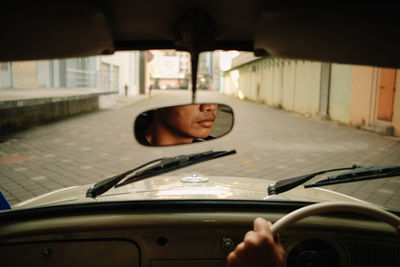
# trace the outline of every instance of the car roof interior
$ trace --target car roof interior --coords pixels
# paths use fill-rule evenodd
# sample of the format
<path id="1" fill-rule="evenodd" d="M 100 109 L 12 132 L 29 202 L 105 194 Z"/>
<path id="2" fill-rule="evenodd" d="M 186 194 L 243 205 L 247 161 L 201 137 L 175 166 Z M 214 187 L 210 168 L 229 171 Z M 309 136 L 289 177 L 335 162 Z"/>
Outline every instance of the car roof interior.
<path id="1" fill-rule="evenodd" d="M 7 30 L 3 30 L 0 45 L 0 61 L 6 61 L 53 58 L 78 57 L 103 54 L 110 54 L 118 50 L 171 49 L 200 52 L 220 49 L 254 51 L 256 56 L 266 56 L 392 67 L 400 67 L 399 37 L 396 33 L 400 25 L 395 1 L 366 1 L 346 4 L 313 2 L 294 4 L 290 2 L 253 0 L 245 1 L 234 0 L 204 1 L 195 0 L 139 1 L 112 0 L 96 1 L 63 1 L 15 2 L 6 3 L 2 8 L 1 25 L 7 25 Z"/>

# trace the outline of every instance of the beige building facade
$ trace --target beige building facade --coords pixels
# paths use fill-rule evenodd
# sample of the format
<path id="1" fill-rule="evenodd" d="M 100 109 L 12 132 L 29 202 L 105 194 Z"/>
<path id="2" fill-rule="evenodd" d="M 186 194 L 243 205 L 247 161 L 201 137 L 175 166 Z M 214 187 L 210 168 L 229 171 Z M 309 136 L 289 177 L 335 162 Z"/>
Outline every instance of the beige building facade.
<path id="1" fill-rule="evenodd" d="M 128 87 L 128 95 L 135 95 L 139 94 L 139 51 L 128 51 L 126 52 L 120 52 L 107 56 L 95 56 L 91 57 L 30 61 L 1 62 L 0 89 L 27 89 L 50 88 L 92 88 L 97 90 L 117 92 L 122 95 L 125 94 L 125 87 Z"/>
<path id="2" fill-rule="evenodd" d="M 222 77 L 223 93 L 241 98 L 263 103 L 267 105 L 303 114 L 316 115 L 336 121 L 340 123 L 375 131 L 385 135 L 400 136 L 400 77 L 400 70 L 387 69 L 376 67 L 294 60 L 266 58 L 255 58 L 248 55 L 239 55 L 237 59 L 233 59 L 231 68 L 223 73 Z"/>
<path id="3" fill-rule="evenodd" d="M 21 61 L 19 62 L 14 62 L 12 63 L 13 77 L 13 87 L 16 88 L 27 89 L 32 88 L 33 84 L 36 88 L 37 86 L 37 62 L 35 61 Z"/>
<path id="4" fill-rule="evenodd" d="M 357 127 L 369 127 L 376 128 L 381 131 L 393 132 L 393 136 L 400 136 L 400 78 L 400 70 L 389 69 L 365 66 L 353 66 L 352 73 L 352 80 L 350 114 L 350 123 Z M 386 84 L 385 81 L 387 77 L 384 74 L 389 71 L 390 84 Z M 384 90 L 392 91 L 386 97 Z M 384 116 L 386 112 L 387 116 Z"/>

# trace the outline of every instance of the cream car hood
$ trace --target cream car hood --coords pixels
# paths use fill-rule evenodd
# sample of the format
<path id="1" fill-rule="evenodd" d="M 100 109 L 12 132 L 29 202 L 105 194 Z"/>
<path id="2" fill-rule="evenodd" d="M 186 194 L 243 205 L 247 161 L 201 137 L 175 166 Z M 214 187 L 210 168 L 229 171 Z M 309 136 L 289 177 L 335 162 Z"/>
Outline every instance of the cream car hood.
<path id="1" fill-rule="evenodd" d="M 70 187 L 54 191 L 14 205 L 12 208 L 27 208 L 52 205 L 112 201 L 147 200 L 186 199 L 225 199 L 256 200 L 277 200 L 298 201 L 315 202 L 338 201 L 363 202 L 363 201 L 336 192 L 321 188 L 313 188 L 305 189 L 301 186 L 279 195 L 269 196 L 267 193 L 268 185 L 276 181 L 255 178 L 233 177 L 214 176 L 202 177 L 162 176 L 150 178 L 110 190 L 95 199 L 86 197 L 86 192 L 90 185 Z"/>

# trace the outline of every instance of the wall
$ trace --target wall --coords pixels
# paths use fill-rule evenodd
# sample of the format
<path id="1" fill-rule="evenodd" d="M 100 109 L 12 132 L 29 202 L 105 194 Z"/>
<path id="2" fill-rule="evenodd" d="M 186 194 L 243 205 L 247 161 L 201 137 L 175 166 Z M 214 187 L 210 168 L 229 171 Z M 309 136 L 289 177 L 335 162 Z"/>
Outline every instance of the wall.
<path id="1" fill-rule="evenodd" d="M 294 104 L 294 111 L 302 113 L 308 113 L 315 114 L 319 112 L 319 104 L 321 67 L 321 63 L 317 62 L 303 61 L 296 61 L 295 77 Z"/>
<path id="2" fill-rule="evenodd" d="M 3 88 L 12 88 L 12 66 L 11 62 L 0 62 L 0 89 Z"/>
<path id="3" fill-rule="evenodd" d="M 100 62 L 109 64 L 112 66 L 119 66 L 119 79 L 118 83 L 119 87 L 119 94 L 125 94 L 124 89 L 125 85 L 128 85 L 129 90 L 128 91 L 128 95 L 135 95 L 139 94 L 139 51 L 133 52 L 118 52 L 113 55 L 107 56 L 100 56 Z"/>
<path id="4" fill-rule="evenodd" d="M 38 87 L 37 80 L 37 65 L 36 61 L 17 61 L 12 63 L 13 69 L 12 68 L 13 74 L 13 88 L 27 89 L 32 88 L 36 88 Z"/>
<path id="5" fill-rule="evenodd" d="M 396 75 L 396 81 L 395 90 L 393 112 L 392 124 L 394 128 L 394 135 L 396 136 L 400 136 L 400 70 L 397 70 Z"/>
<path id="6" fill-rule="evenodd" d="M 283 65 L 283 72 L 285 76 L 285 79 L 283 79 L 282 86 L 282 107 L 287 110 L 294 110 L 295 108 L 295 101 L 296 79 L 296 71 L 297 65 L 296 61 L 285 61 Z"/>
<path id="7" fill-rule="evenodd" d="M 366 66 L 353 66 L 352 80 L 351 91 L 350 114 L 350 124 L 358 127 L 362 127 L 367 126 L 374 121 L 375 113 L 375 102 L 377 87 L 378 69 L 374 67 Z"/>
<path id="8" fill-rule="evenodd" d="M 352 77 L 352 65 L 332 64 L 331 69 L 331 76 L 329 102 L 329 112 L 330 116 L 333 120 L 341 122 L 346 124 L 350 122 L 350 101 L 351 97 Z"/>
<path id="9" fill-rule="evenodd" d="M 224 87 L 223 93 L 241 98 L 261 102 L 274 107 L 281 107 L 287 110 L 303 113 L 318 114 L 321 90 L 321 71 L 322 63 L 316 62 L 296 60 L 268 59 L 264 58 L 245 63 L 223 73 L 221 83 Z M 329 107 L 329 114 L 332 120 L 358 127 L 368 127 L 372 130 L 380 131 L 379 127 L 387 127 L 393 126 L 395 136 L 400 136 L 400 69 L 397 73 L 393 108 L 393 118 L 391 122 L 377 120 L 376 116 L 380 69 L 376 67 L 339 64 L 333 63 L 330 70 Z M 378 128 L 371 127 L 372 123 L 379 126 Z"/>
<path id="10" fill-rule="evenodd" d="M 282 107 L 286 109 L 302 113 L 309 113 L 316 114 L 319 110 L 319 97 L 320 77 L 321 63 L 314 62 L 276 59 L 260 59 L 240 66 L 224 73 L 223 77 L 224 93 L 230 95 L 255 101 L 262 102 L 268 105 L 276 107 Z"/>
<path id="11" fill-rule="evenodd" d="M 50 61 L 48 60 L 41 60 L 37 61 L 37 79 L 38 87 L 45 88 L 49 88 L 51 83 L 51 75 L 52 71 L 50 67 Z"/>
<path id="12" fill-rule="evenodd" d="M 371 124 L 386 126 L 393 126 L 394 136 L 400 136 L 400 70 L 397 70 L 394 100 L 393 107 L 393 114 L 392 121 L 383 121 L 377 119 L 377 106 L 379 86 L 379 82 L 380 68 L 367 66 L 353 66 L 351 95 L 350 114 L 350 124 L 359 127 L 371 126 Z"/>
<path id="13" fill-rule="evenodd" d="M 13 132 L 19 130 L 27 129 L 31 127 L 62 119 L 74 115 L 99 110 L 99 96 L 83 96 L 76 99 L 66 99 L 62 101 L 57 101 L 40 104 L 26 105 L 20 106 L 16 104 L 10 108 L 0 108 L 0 132 L 5 133 Z M 15 102 L 25 102 L 16 100 Z"/>

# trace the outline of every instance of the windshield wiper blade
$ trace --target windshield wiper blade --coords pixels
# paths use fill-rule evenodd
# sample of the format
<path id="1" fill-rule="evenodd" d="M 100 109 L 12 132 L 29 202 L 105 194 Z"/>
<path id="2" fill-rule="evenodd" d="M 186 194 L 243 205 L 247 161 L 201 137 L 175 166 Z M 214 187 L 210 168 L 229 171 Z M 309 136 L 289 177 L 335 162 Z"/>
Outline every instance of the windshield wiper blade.
<path id="1" fill-rule="evenodd" d="M 184 155 L 180 155 L 175 157 L 165 158 L 161 160 L 161 162 L 156 165 L 137 173 L 133 176 L 129 177 L 128 179 L 121 183 L 116 185 L 116 188 L 142 179 L 161 174 L 168 172 L 201 162 L 229 155 L 237 153 L 235 149 L 230 151 L 209 151 L 198 153 Z"/>
<path id="2" fill-rule="evenodd" d="M 107 191 L 118 183 L 124 178 L 135 171 L 136 171 L 149 165 L 163 160 L 163 158 L 158 158 L 160 159 L 153 160 L 146 163 L 135 168 L 114 176 L 101 181 L 95 184 L 88 189 L 86 193 L 86 197 L 89 197 L 94 198 L 102 194 Z"/>
<path id="3" fill-rule="evenodd" d="M 351 182 L 368 180 L 389 177 L 400 176 L 400 166 L 377 166 L 373 167 L 366 167 L 358 168 L 352 171 L 343 173 L 336 175 L 329 176 L 325 179 L 319 181 L 312 184 L 306 185 L 303 187 L 307 188 L 319 186 L 332 185 L 342 183 L 346 183 Z"/>
<path id="4" fill-rule="evenodd" d="M 303 184 L 318 175 L 319 175 L 330 172 L 345 170 L 360 168 L 362 167 L 358 166 L 358 165 L 354 165 L 350 167 L 331 169 L 316 172 L 309 174 L 304 175 L 280 180 L 274 184 L 269 185 L 268 190 L 268 195 L 274 195 L 282 193 L 290 190 L 302 184 Z"/>
<path id="5" fill-rule="evenodd" d="M 237 153 L 236 150 L 231 150 L 229 151 L 209 151 L 198 153 L 175 156 L 176 157 L 167 157 L 153 160 L 138 167 L 107 179 L 95 184 L 87 190 L 86 197 L 96 198 L 97 196 L 102 194 L 107 191 L 113 187 L 118 187 L 134 182 L 147 178 L 172 171 L 178 169 L 191 165 L 205 161 Z M 121 183 L 120 182 L 126 177 L 132 173 L 141 169 L 147 166 L 156 162 L 160 162 L 156 164 L 136 173 Z"/>

